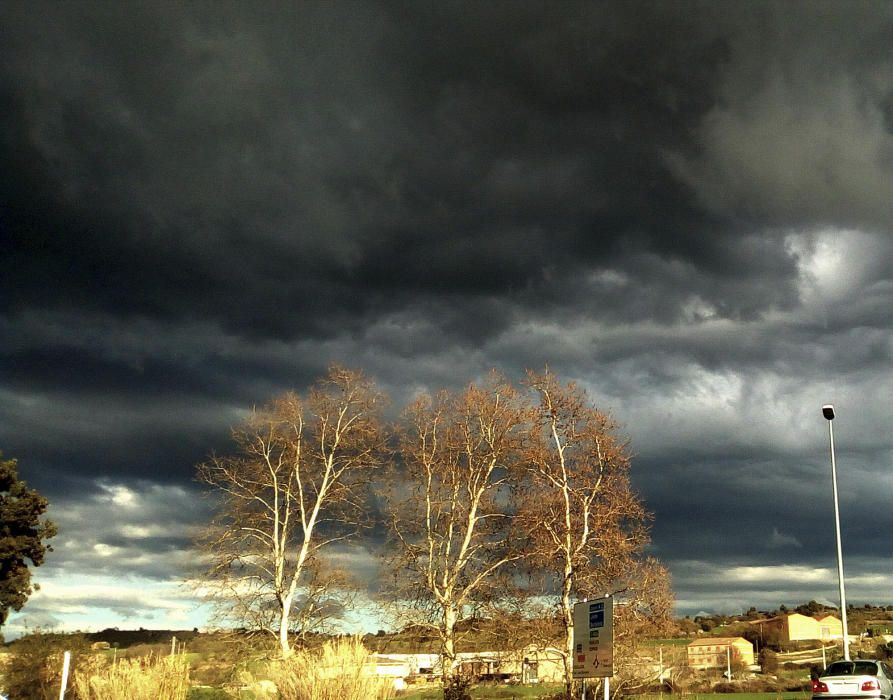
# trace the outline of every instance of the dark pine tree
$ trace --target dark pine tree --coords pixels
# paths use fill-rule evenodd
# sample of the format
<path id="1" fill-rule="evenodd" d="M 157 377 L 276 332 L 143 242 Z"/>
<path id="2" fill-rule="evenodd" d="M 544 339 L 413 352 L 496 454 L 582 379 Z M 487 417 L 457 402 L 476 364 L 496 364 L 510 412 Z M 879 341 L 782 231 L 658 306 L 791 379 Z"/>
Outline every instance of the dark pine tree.
<path id="1" fill-rule="evenodd" d="M 57 534 L 55 525 L 42 517 L 47 507 L 47 500 L 35 490 L 28 488 L 26 482 L 19 478 L 16 460 L 3 460 L 0 452 L 0 628 L 6 621 L 10 610 L 19 611 L 36 588 L 31 582 L 31 574 L 28 562 L 34 567 L 42 565 L 46 551 L 52 551 L 45 541 Z"/>

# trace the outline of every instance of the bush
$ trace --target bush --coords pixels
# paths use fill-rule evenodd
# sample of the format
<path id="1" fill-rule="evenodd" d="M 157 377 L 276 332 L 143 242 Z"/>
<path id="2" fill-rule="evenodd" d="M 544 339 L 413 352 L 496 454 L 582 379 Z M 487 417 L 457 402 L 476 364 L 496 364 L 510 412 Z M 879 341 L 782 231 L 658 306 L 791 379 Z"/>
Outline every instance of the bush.
<path id="1" fill-rule="evenodd" d="M 19 639 L 10 646 L 11 658 L 5 676 L 5 690 L 9 697 L 19 700 L 57 700 L 60 691 L 64 651 L 71 651 L 71 668 L 75 665 L 88 648 L 82 637 L 75 635 L 65 636 L 51 633 L 35 632 Z"/>
<path id="2" fill-rule="evenodd" d="M 456 675 L 444 689 L 444 700 L 471 700 L 471 696 L 469 692 L 470 680 L 464 679 Z"/>
<path id="3" fill-rule="evenodd" d="M 320 649 L 295 651 L 289 658 L 270 663 L 267 669 L 267 675 L 277 687 L 280 700 L 390 700 L 394 695 L 393 679 L 377 676 L 365 670 L 364 666 L 369 658 L 369 652 L 357 638 L 326 642 Z"/>
<path id="4" fill-rule="evenodd" d="M 765 674 L 776 673 L 778 666 L 778 660 L 777 653 L 767 649 L 760 650 L 759 661 L 762 672 Z"/>
<path id="5" fill-rule="evenodd" d="M 73 684 L 79 700 L 186 700 L 189 690 L 189 665 L 183 654 L 163 657 L 145 657 L 133 659 L 120 659 L 111 663 L 100 657 L 93 657 L 73 674 Z"/>

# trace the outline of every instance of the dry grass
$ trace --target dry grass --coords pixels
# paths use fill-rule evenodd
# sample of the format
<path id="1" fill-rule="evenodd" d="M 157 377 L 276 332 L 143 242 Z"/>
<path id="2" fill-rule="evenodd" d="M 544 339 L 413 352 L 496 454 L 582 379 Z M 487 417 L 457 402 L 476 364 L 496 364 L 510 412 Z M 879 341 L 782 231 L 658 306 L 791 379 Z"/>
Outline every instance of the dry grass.
<path id="1" fill-rule="evenodd" d="M 73 676 L 73 685 L 80 700 L 185 700 L 189 691 L 189 666 L 186 657 L 182 654 L 172 656 L 158 657 L 151 656 L 133 659 L 120 659 L 110 664 L 95 656 L 91 665 L 77 670 Z"/>
<path id="2" fill-rule="evenodd" d="M 357 638 L 328 642 L 316 650 L 295 652 L 290 658 L 272 663 L 268 669 L 267 676 L 277 685 L 281 700 L 389 700 L 394 697 L 393 679 L 375 676 L 373 668 L 366 664 L 370 661 L 370 653 Z"/>

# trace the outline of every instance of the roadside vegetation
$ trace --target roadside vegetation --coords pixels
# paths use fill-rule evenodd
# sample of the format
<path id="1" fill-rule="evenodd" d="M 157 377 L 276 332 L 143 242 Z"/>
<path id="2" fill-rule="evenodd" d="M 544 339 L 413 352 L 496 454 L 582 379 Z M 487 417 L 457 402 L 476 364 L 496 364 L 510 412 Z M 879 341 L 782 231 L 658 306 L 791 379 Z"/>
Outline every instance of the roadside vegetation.
<path id="1" fill-rule="evenodd" d="M 186 700 L 190 689 L 190 668 L 188 659 L 181 653 L 163 657 L 151 656 L 131 659 L 126 658 L 114 659 L 93 655 L 74 672 L 72 686 L 77 700 Z"/>
<path id="2" fill-rule="evenodd" d="M 369 652 L 357 638 L 329 640 L 319 648 L 311 650 L 299 650 L 287 658 L 274 660 L 267 667 L 264 675 L 277 687 L 281 700 L 388 700 L 395 696 L 393 679 L 364 673 L 364 666 L 369 659 Z"/>
<path id="3" fill-rule="evenodd" d="M 354 697 L 372 700 L 441 700 L 445 696 L 438 679 L 417 679 L 402 692 L 394 692 L 391 683 L 367 677 L 358 671 L 371 653 L 437 652 L 437 639 L 422 629 L 367 635 L 361 640 L 310 634 L 286 660 L 280 657 L 277 641 L 268 636 L 238 632 L 200 633 L 196 631 L 110 630 L 88 634 L 33 633 L 2 647 L 6 661 L 0 686 L 15 700 L 58 699 L 62 651 L 72 651 L 72 673 L 67 700 L 237 700 L 272 700 L 272 685 L 279 686 L 282 700 L 349 700 Z M 668 671 L 666 683 L 647 682 L 637 686 L 612 682 L 613 697 L 646 700 L 675 695 L 691 700 L 717 700 L 734 693 L 737 700 L 806 700 L 809 676 L 817 666 L 801 659 L 815 657 L 816 642 L 804 642 L 761 649 L 762 672 L 735 668 L 731 682 L 723 678 L 720 670 L 695 672 L 685 667 L 686 645 L 695 637 L 729 635 L 746 615 L 725 618 L 709 631 L 685 633 L 686 619 L 676 619 L 675 636 L 648 639 L 640 646 L 643 654 L 654 661 L 659 655 Z M 468 700 L 553 699 L 564 697 L 564 684 L 519 685 L 476 683 L 456 698 Z M 461 624 L 461 651 L 490 648 L 498 638 L 493 628 L 481 621 Z M 854 655 L 875 657 L 884 654 L 884 638 L 869 636 L 867 626 L 862 639 L 851 646 Z M 865 622 L 882 619 L 886 609 L 863 609 Z M 827 661 L 839 657 L 836 648 L 826 647 Z M 171 656 L 171 636 L 176 636 L 176 654 Z"/>

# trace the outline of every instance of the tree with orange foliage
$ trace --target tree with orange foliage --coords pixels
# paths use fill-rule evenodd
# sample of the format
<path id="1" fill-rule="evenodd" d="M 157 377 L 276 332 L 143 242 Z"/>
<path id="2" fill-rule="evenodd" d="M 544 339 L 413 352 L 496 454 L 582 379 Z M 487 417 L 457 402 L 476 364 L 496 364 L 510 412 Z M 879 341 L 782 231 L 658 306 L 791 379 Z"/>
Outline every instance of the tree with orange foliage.
<path id="1" fill-rule="evenodd" d="M 546 594 L 553 600 L 562 631 L 566 681 L 569 691 L 572 683 L 573 635 L 573 605 L 582 599 L 618 593 L 615 616 L 617 643 L 637 629 L 640 634 L 645 617 L 651 626 L 669 621 L 672 607 L 668 573 L 657 561 L 642 556 L 649 541 L 647 523 L 650 517 L 630 485 L 630 459 L 628 443 L 618 435 L 618 427 L 609 415 L 591 406 L 584 392 L 572 384 L 563 385 L 549 370 L 539 373 L 528 372 L 526 383 L 535 396 L 522 458 L 527 474 L 515 523 L 527 539 L 527 565 L 532 573 L 540 575 Z"/>
<path id="2" fill-rule="evenodd" d="M 214 456 L 198 467 L 198 477 L 219 500 L 216 516 L 201 541 L 210 563 L 204 582 L 228 614 L 253 627 L 270 630 L 277 638 L 284 658 L 291 653 L 289 633 L 296 624 L 304 629 L 332 612 L 338 590 L 343 590 L 346 576 L 326 566 L 324 549 L 355 534 L 361 525 L 367 484 L 381 463 L 386 438 L 378 415 L 383 398 L 374 385 L 359 372 L 334 366 L 310 391 L 306 399 L 289 392 L 253 414 L 233 434 L 239 452 L 232 456 Z"/>
<path id="3" fill-rule="evenodd" d="M 396 474 L 390 510 L 392 536 L 395 546 L 391 568 L 394 574 L 393 600 L 397 601 L 407 624 L 430 626 L 440 637 L 443 675 L 445 684 L 454 676 L 458 622 L 478 606 L 491 601 L 502 593 L 495 582 L 498 572 L 521 555 L 510 547 L 511 477 L 516 469 L 526 415 L 516 389 L 495 373 L 484 386 L 471 385 L 461 392 L 420 397 L 406 412 L 400 433 L 401 470 Z"/>

